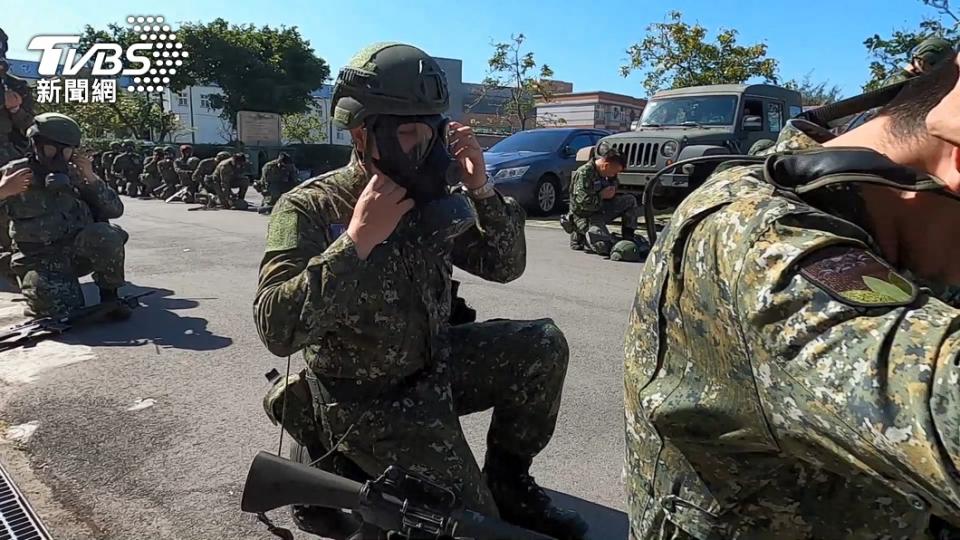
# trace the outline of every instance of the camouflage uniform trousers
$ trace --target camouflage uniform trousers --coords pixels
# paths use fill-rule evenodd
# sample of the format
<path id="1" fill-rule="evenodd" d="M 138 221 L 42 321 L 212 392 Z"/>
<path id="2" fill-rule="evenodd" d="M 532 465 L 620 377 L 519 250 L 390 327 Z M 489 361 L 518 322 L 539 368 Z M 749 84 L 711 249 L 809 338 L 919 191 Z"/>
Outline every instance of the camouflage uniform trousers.
<path id="1" fill-rule="evenodd" d="M 130 236 L 119 226 L 103 222 L 88 224 L 72 240 L 51 245 L 23 244 L 18 245 L 20 252 L 14 258 L 12 266 L 20 277 L 20 286 L 28 306 L 28 315 L 38 317 L 62 315 L 86 305 L 78 279 L 92 272 L 94 281 L 101 289 L 117 289 L 125 284 L 124 269 L 125 244 Z"/>
<path id="2" fill-rule="evenodd" d="M 378 476 L 390 465 L 398 465 L 454 490 L 466 507 L 497 518 L 499 512 L 461 429 L 460 416 L 493 408 L 493 416 L 487 436 L 487 449 L 531 459 L 548 444 L 554 432 L 569 355 L 567 341 L 552 320 L 514 321 L 499 319 L 450 327 L 450 360 L 438 362 L 409 382 L 403 383 L 367 399 L 338 400 L 339 390 L 329 390 L 329 379 L 321 378 L 315 404 L 327 449 L 346 435 L 338 450 L 372 477 Z M 344 386 L 358 388 L 350 379 Z"/>
<path id="3" fill-rule="evenodd" d="M 141 177 L 139 173 L 132 173 L 126 174 L 125 172 L 122 178 L 125 182 L 125 194 L 131 197 L 137 197 L 148 194 L 145 186 L 141 181 Z"/>
<path id="4" fill-rule="evenodd" d="M 144 173 L 140 175 L 140 182 L 143 186 L 142 195 L 147 196 L 153 196 L 155 191 L 162 185 L 162 178 L 158 175 Z"/>
<path id="5" fill-rule="evenodd" d="M 228 180 L 224 179 L 222 182 L 221 190 L 218 194 L 218 198 L 220 203 L 223 208 L 232 208 L 233 201 L 238 200 L 244 200 L 250 185 L 249 179 L 245 176 L 238 176 Z M 232 189 L 238 189 L 237 194 L 233 193 Z"/>
<path id="6" fill-rule="evenodd" d="M 587 246 L 596 253 L 606 256 L 616 241 L 606 226 L 617 218 L 621 218 L 621 232 L 625 236 L 636 229 L 641 211 L 636 198 L 631 194 L 618 193 L 611 199 L 602 201 L 600 210 L 588 216 L 573 215 L 573 221 L 576 229 L 571 237 L 571 245 L 574 241 L 574 235 L 584 234 Z"/>

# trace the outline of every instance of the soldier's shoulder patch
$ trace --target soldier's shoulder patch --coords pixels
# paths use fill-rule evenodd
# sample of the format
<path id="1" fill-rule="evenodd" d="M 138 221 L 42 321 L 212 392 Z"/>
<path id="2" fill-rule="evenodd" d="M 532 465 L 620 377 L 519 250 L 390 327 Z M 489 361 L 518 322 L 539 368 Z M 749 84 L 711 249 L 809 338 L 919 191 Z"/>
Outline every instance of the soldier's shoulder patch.
<path id="1" fill-rule="evenodd" d="M 858 307 L 895 307 L 909 305 L 917 298 L 919 288 L 895 271 L 889 264 L 868 250 L 852 246 L 835 246 L 823 249 L 805 258 L 799 263 L 801 275 L 806 279 L 842 303 Z"/>
<path id="2" fill-rule="evenodd" d="M 292 208 L 286 207 L 272 213 L 269 221 L 266 244 L 266 252 L 295 249 L 299 243 L 299 213 Z"/>

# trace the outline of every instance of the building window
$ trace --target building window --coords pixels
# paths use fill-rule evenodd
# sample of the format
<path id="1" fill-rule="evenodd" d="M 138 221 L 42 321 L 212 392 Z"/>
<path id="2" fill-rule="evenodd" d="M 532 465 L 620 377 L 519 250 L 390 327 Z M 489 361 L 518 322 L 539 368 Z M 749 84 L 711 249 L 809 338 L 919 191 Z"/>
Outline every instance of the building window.
<path id="1" fill-rule="evenodd" d="M 773 133 L 779 133 L 783 124 L 782 115 L 782 109 L 780 103 L 768 103 L 768 119 L 769 131 Z"/>
<path id="2" fill-rule="evenodd" d="M 188 99 L 187 95 L 185 91 L 177 92 L 177 102 L 179 107 L 184 107 L 188 106 Z"/>
<path id="3" fill-rule="evenodd" d="M 211 103 L 211 99 L 210 99 L 212 94 L 202 94 L 201 97 L 200 102 L 200 106 L 206 109 L 212 109 Z"/>

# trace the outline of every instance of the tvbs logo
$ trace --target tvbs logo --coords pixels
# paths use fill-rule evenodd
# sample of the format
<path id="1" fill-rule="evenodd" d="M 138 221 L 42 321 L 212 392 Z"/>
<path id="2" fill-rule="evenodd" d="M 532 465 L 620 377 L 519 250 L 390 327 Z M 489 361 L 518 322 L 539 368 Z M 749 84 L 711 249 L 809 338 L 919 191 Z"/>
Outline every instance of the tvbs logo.
<path id="1" fill-rule="evenodd" d="M 38 69 L 40 76 L 50 77 L 58 75 L 69 76 L 78 75 L 82 70 L 89 69 L 89 74 L 94 77 L 132 76 L 165 74 L 176 74 L 174 65 L 179 66 L 187 55 L 170 26 L 163 24 L 163 16 L 128 16 L 127 22 L 139 39 L 125 49 L 118 43 L 94 43 L 81 55 L 78 49 L 81 39 L 79 35 L 38 35 L 32 38 L 27 49 L 42 52 Z M 157 69 L 157 65 L 170 68 Z"/>

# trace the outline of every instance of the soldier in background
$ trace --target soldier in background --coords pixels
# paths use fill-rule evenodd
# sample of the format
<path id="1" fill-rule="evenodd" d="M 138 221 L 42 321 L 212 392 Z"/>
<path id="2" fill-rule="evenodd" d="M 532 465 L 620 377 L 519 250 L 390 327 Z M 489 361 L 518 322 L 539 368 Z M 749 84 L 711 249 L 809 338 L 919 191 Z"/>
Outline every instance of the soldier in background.
<path id="1" fill-rule="evenodd" d="M 176 156 L 173 147 L 168 146 L 163 149 L 162 159 L 157 163 L 157 167 L 162 183 L 153 193 L 164 200 L 173 195 L 178 190 L 179 182 L 179 176 L 176 170 L 174 161 Z"/>
<path id="2" fill-rule="evenodd" d="M 217 192 L 217 202 L 222 209 L 245 209 L 245 197 L 249 184 L 249 179 L 244 173 L 248 158 L 242 153 L 235 153 L 233 156 L 218 163 L 214 172 L 212 181 Z M 233 189 L 237 189 L 237 194 L 234 194 Z"/>
<path id="3" fill-rule="evenodd" d="M 8 38 L 4 31 L 0 28 L 0 93 L 3 99 L 3 107 L 0 107 L 0 167 L 14 159 L 22 157 L 27 146 L 26 131 L 34 119 L 33 98 L 26 81 L 8 73 L 9 65 L 6 60 L 6 53 L 8 49 Z M 10 271 L 10 261 L 13 251 L 12 241 L 10 237 L 10 221 L 4 210 L 0 208 L 0 273 L 12 278 Z"/>
<path id="4" fill-rule="evenodd" d="M 160 185 L 162 181 L 159 169 L 159 163 L 165 158 L 163 157 L 164 147 L 157 146 L 153 150 L 152 156 L 148 157 L 143 164 L 143 171 L 140 175 L 140 182 L 143 187 L 143 191 L 142 195 L 146 197 L 152 197 L 155 191 Z"/>
<path id="5" fill-rule="evenodd" d="M 188 145 L 181 145 L 179 149 L 180 151 L 180 157 L 175 160 L 174 163 L 175 167 L 178 171 L 187 169 L 189 160 L 193 155 L 193 151 L 192 146 Z"/>
<path id="6" fill-rule="evenodd" d="M 264 199 L 264 208 L 262 212 L 267 213 L 276 203 L 279 197 L 294 187 L 298 182 L 297 170 L 291 157 L 285 152 L 281 152 L 277 159 L 267 162 L 263 168 L 260 182 L 262 187 L 266 191 L 266 195 Z"/>
<path id="7" fill-rule="evenodd" d="M 625 168 L 625 159 L 614 146 L 602 141 L 598 146 L 594 157 L 574 172 L 571 182 L 570 213 L 561 220 L 564 230 L 570 234 L 570 248 L 576 250 L 587 248 L 598 255 L 608 256 L 616 243 L 607 226 L 617 218 L 621 219 L 622 240 L 630 241 L 643 244 L 643 250 L 646 251 L 646 242 L 635 234 L 640 211 L 636 198 L 632 195 L 624 193 L 617 193 L 617 175 Z"/>
<path id="8" fill-rule="evenodd" d="M 140 196 L 142 188 L 139 177 L 143 169 L 142 161 L 139 155 L 136 151 L 135 143 L 131 140 L 123 141 L 122 148 L 123 152 L 114 159 L 111 169 L 113 173 L 117 178 L 118 182 L 124 185 L 124 190 L 126 195 L 132 197 L 136 197 Z"/>
<path id="9" fill-rule="evenodd" d="M 103 152 L 100 158 L 100 167 L 103 172 L 102 178 L 107 182 L 109 186 L 119 193 L 123 192 L 121 182 L 117 182 L 117 177 L 113 172 L 112 168 L 114 160 L 122 151 L 121 145 L 118 141 L 114 141 L 109 144 L 109 150 Z"/>
<path id="10" fill-rule="evenodd" d="M 215 157 L 207 158 L 199 161 L 192 175 L 193 187 L 204 192 L 208 202 L 214 199 L 218 190 L 213 181 L 213 174 L 218 164 L 231 156 L 228 152 L 222 151 L 217 153 Z M 194 197 L 196 200 L 198 192 L 194 192 Z"/>

